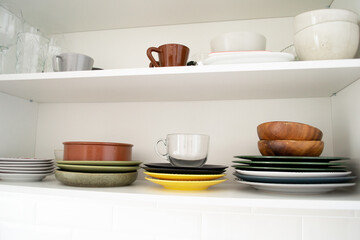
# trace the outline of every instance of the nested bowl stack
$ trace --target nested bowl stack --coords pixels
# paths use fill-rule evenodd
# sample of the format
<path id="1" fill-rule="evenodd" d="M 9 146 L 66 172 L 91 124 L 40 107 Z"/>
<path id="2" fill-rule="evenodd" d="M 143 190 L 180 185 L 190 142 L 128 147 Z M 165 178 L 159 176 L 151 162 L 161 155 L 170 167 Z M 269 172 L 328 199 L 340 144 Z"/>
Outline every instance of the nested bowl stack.
<path id="1" fill-rule="evenodd" d="M 271 122 L 266 122 L 258 126 L 257 130 L 260 141 L 258 141 L 258 146 L 260 153 L 264 156 L 320 156 L 324 147 L 324 142 L 321 141 L 323 134 L 321 130 L 315 127 L 303 123 L 283 121 L 275 121 Z"/>

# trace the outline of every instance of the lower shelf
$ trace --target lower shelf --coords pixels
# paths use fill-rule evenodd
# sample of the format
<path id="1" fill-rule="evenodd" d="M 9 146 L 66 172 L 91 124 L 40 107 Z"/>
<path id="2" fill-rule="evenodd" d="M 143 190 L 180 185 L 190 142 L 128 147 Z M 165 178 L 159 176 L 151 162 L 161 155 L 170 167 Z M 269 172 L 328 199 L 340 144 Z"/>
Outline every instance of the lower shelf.
<path id="1" fill-rule="evenodd" d="M 360 210 L 360 192 L 357 188 L 339 189 L 330 193 L 315 195 L 283 194 L 261 191 L 236 183 L 224 183 L 211 187 L 205 191 L 179 191 L 167 190 L 162 187 L 141 179 L 139 179 L 129 186 L 124 187 L 102 188 L 83 188 L 66 186 L 57 181 L 53 175 L 45 179 L 41 182 L 8 182 L 0 181 L 0 192 L 7 192 L 29 194 L 34 194 L 87 198 L 116 201 L 125 199 L 130 200 L 143 201 L 149 200 L 159 202 L 170 202 L 174 204 L 203 204 L 205 201 L 207 205 L 224 206 L 264 207 L 308 209 L 343 209 Z"/>

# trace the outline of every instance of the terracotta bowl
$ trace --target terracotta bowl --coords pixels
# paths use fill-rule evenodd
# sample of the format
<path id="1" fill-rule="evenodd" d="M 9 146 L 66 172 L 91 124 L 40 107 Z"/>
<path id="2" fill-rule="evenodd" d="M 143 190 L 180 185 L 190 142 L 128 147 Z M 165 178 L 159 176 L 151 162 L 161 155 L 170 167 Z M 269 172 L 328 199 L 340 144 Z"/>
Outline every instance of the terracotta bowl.
<path id="1" fill-rule="evenodd" d="M 323 150 L 324 146 L 324 141 L 307 141 L 285 140 L 258 140 L 258 146 L 260 153 L 264 156 L 320 156 Z"/>
<path id="2" fill-rule="evenodd" d="M 257 132 L 260 140 L 308 140 L 306 141 L 313 140 L 321 140 L 323 135 L 322 131 L 315 127 L 306 124 L 294 122 L 282 121 L 275 121 L 271 122 L 267 122 L 260 124 L 257 128 Z"/>
<path id="3" fill-rule="evenodd" d="M 64 142 L 64 160 L 84 160 L 90 161 L 88 160 L 107 161 L 132 161 L 132 146 L 134 145 L 122 143 L 98 142 Z"/>

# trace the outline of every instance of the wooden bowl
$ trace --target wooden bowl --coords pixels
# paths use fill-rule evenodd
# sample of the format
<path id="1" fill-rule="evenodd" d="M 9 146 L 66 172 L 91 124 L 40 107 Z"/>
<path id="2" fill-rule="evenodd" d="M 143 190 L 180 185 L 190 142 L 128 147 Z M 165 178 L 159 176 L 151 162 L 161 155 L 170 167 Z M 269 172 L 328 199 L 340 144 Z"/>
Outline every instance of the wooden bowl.
<path id="1" fill-rule="evenodd" d="M 258 140 L 258 146 L 260 153 L 264 156 L 320 156 L 323 150 L 324 146 L 324 141 L 308 141 L 286 140 Z"/>
<path id="2" fill-rule="evenodd" d="M 90 161 L 94 160 L 101 161 L 132 161 L 132 146 L 134 145 L 122 143 L 98 142 L 64 142 L 64 160 L 85 160 Z"/>
<path id="3" fill-rule="evenodd" d="M 308 140 L 306 141 L 313 140 L 321 140 L 323 135 L 322 131 L 315 127 L 306 124 L 294 122 L 282 121 L 275 121 L 271 122 L 267 122 L 260 124 L 257 128 L 257 132 L 260 140 Z"/>

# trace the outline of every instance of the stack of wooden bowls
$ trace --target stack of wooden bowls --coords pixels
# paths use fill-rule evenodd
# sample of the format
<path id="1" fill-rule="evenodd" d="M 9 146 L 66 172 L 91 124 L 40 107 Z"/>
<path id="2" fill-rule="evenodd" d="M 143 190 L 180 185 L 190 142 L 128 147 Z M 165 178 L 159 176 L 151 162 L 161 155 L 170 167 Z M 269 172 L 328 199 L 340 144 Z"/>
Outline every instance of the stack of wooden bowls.
<path id="1" fill-rule="evenodd" d="M 260 153 L 264 156 L 320 156 L 324 147 L 324 142 L 321 140 L 323 135 L 322 131 L 315 127 L 303 123 L 283 121 L 275 121 L 271 122 L 267 122 L 260 124 L 257 128 L 257 132 L 259 137 L 258 146 Z"/>

